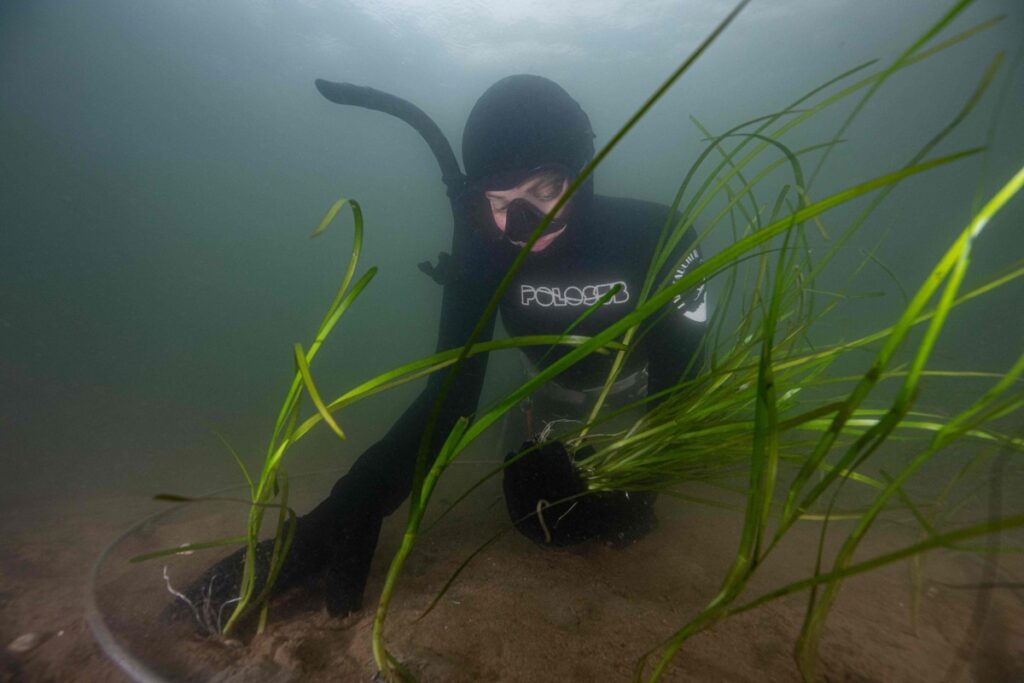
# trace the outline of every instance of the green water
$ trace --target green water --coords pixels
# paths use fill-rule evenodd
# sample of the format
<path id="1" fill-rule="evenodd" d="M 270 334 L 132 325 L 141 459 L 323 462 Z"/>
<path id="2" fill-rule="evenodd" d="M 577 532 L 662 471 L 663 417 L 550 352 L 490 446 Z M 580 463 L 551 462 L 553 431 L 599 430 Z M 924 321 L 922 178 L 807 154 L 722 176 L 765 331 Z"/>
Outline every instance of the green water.
<path id="1" fill-rule="evenodd" d="M 258 450 L 288 378 L 291 342 L 307 338 L 338 280 L 345 246 L 340 232 L 314 243 L 306 235 L 339 194 L 360 199 L 369 223 L 364 263 L 378 265 L 382 273 L 347 320 L 347 332 L 320 360 L 319 375 L 336 389 L 432 350 L 440 293 L 414 266 L 449 244 L 449 213 L 433 160 L 413 131 L 382 116 L 329 105 L 311 86 L 315 77 L 369 84 L 411 99 L 433 116 L 458 149 L 464 115 L 487 84 L 512 72 L 538 72 L 559 81 L 589 111 L 600 145 L 723 14 L 724 3 L 659 3 L 640 10 L 619 2 L 591 9 L 525 4 L 519 13 L 469 7 L 449 12 L 414 3 L 309 3 L 299 7 L 249 3 L 7 2 L 0 10 L 0 448 L 4 499 L 52 486 L 126 485 L 133 487 L 190 476 L 182 461 L 201 462 L 211 485 L 232 480 L 232 466 L 208 435 L 208 423 L 228 433 L 245 449 Z M 868 58 L 891 59 L 943 12 L 944 3 L 754 3 L 614 154 L 597 176 L 597 191 L 667 202 L 702 143 L 686 116 L 691 113 L 716 130 L 782 106 L 810 87 Z M 955 113 L 996 51 L 1014 52 L 1024 37 L 1024 15 L 1018 2 L 980 2 L 956 22 L 959 29 L 1001 13 L 1010 15 L 998 28 L 893 78 L 848 132 L 819 188 L 831 190 L 899 165 Z M 974 159 L 905 184 L 880 209 L 860 243 L 867 246 L 886 228 L 891 231 L 879 255 L 910 288 L 964 221 L 978 183 L 1003 181 L 1022 157 L 1024 82 L 1017 71 L 988 160 Z M 954 320 L 943 357 L 975 367 L 1005 368 L 1024 334 L 1024 322 L 1011 313 L 1020 291 L 994 297 Z M 976 273 L 991 272 L 1022 254 L 1019 200 L 978 248 Z M 348 416 L 354 443 L 343 458 L 381 433 L 406 400 L 396 394 Z M 943 151 L 984 143 L 995 92 L 943 147 Z M 890 318 L 901 302 L 892 297 L 864 302 L 849 318 L 864 330 Z M 841 120 L 836 114 L 799 133 L 795 140 L 820 141 Z M 862 289 L 891 288 L 877 269 Z M 501 385 L 500 360 L 490 378 Z"/>
<path id="2" fill-rule="evenodd" d="M 99 494 L 106 491 L 199 493 L 240 480 L 210 429 L 228 434 L 249 463 L 257 463 L 291 373 L 291 343 L 307 342 L 340 279 L 349 242 L 341 230 L 312 242 L 307 235 L 337 196 L 356 197 L 368 219 L 363 261 L 381 271 L 316 362 L 321 391 L 332 396 L 356 382 L 433 351 L 441 291 L 415 267 L 450 244 L 450 214 L 433 158 L 416 134 L 391 118 L 329 104 L 313 88 L 314 77 L 370 85 L 408 98 L 431 114 L 457 150 L 465 115 L 484 88 L 508 73 L 539 73 L 560 82 L 590 114 L 600 146 L 729 9 L 728 2 L 538 3 L 444 6 L 400 0 L 345 2 L 6 2 L 0 8 L 0 502 L 12 508 L 27 498 Z M 911 291 L 967 220 L 975 193 L 1003 183 L 1024 161 L 1024 67 L 1017 71 L 995 120 L 993 110 L 1024 40 L 1024 5 L 1014 0 L 981 0 L 956 21 L 949 34 L 1004 13 L 1002 24 L 892 78 L 847 132 L 818 184 L 820 195 L 899 167 L 956 113 L 997 51 L 1008 55 L 986 99 L 936 153 L 985 144 L 991 121 L 997 122 L 989 153 L 908 181 L 890 196 L 835 266 L 846 269 L 885 236 L 877 255 Z M 921 0 L 859 3 L 757 0 L 597 171 L 597 192 L 667 202 L 703 144 L 689 113 L 717 132 L 753 116 L 777 110 L 815 85 L 867 59 L 892 60 L 946 10 L 947 3 Z M 1000 371 L 1014 361 L 1024 338 L 1019 284 L 955 313 L 935 357 L 936 367 Z M 327 433 L 304 444 L 298 469 L 347 464 L 387 428 L 416 390 L 411 388 L 379 397 L 340 416 L 351 441 L 342 447 Z M 822 332 L 848 338 L 890 323 L 903 305 L 896 288 L 882 269 L 870 268 L 853 284 L 856 291 L 887 293 L 852 304 Z M 977 245 L 971 279 L 976 282 L 1024 256 L 1024 202 L 1018 197 Z M 795 146 L 826 140 L 850 108 L 847 104 L 792 136 Z M 492 360 L 485 402 L 518 380 L 518 362 L 511 357 Z M 937 409 L 957 402 L 942 387 L 922 397 L 922 405 Z M 826 224 L 841 226 L 853 208 L 826 216 Z M 707 253 L 724 243 L 718 235 L 704 247 Z"/>
<path id="3" fill-rule="evenodd" d="M 724 3 L 609 3 L 597 9 L 528 3 L 506 11 L 459 4 L 450 11 L 416 3 L 309 3 L 293 7 L 239 1 L 226 3 L 6 2 L 0 10 L 0 446 L 3 501 L 54 487 L 84 491 L 106 484 L 140 490 L 192 477 L 197 463 L 212 486 L 235 476 L 207 428 L 216 425 L 255 459 L 291 371 L 290 345 L 308 337 L 339 279 L 345 245 L 340 232 L 314 244 L 306 236 L 336 196 L 355 196 L 366 208 L 369 228 L 364 263 L 380 265 L 381 276 L 348 317 L 342 339 L 319 359 L 318 375 L 337 389 L 431 350 L 440 293 L 414 266 L 449 245 L 450 217 L 431 156 L 415 133 L 394 120 L 329 104 L 311 86 L 315 77 L 373 85 L 411 99 L 432 115 L 457 148 L 465 115 L 482 89 L 506 74 L 524 72 L 549 75 L 582 102 L 602 143 L 727 9 Z M 597 176 L 598 192 L 667 202 L 702 143 L 685 116 L 692 114 L 714 130 L 774 110 L 814 85 L 868 58 L 892 59 L 944 10 L 944 3 L 756 2 L 608 160 Z M 999 27 L 893 78 L 852 127 L 818 187 L 830 190 L 900 165 L 958 109 L 997 50 L 1008 51 L 1009 63 L 1024 38 L 1022 5 L 1010 0 L 979 2 L 952 27 L 963 29 L 1001 12 L 1009 15 Z M 890 229 L 880 256 L 910 289 L 965 221 L 977 186 L 1007 179 L 1024 152 L 1024 78 L 1017 72 L 988 155 L 905 183 L 881 208 L 844 264 Z M 1024 337 L 1016 288 L 958 313 L 939 356 L 944 362 L 991 370 L 1008 366 Z M 1023 254 L 1019 200 L 977 248 L 975 273 L 991 272 Z M 339 457 L 350 457 L 388 426 L 409 393 L 385 397 L 344 417 L 354 441 Z M 898 296 L 853 304 L 837 321 L 838 333 L 879 327 L 900 308 Z M 1011 66 L 1005 62 L 1000 79 L 973 117 L 944 144 L 941 151 L 983 143 L 996 93 Z M 839 112 L 797 135 L 796 140 L 819 141 L 840 122 Z M 515 362 L 497 361 L 490 381 L 500 387 L 514 380 Z M 894 289 L 879 269 L 866 273 L 861 290 Z M 326 439 L 316 454 L 340 449 Z"/>

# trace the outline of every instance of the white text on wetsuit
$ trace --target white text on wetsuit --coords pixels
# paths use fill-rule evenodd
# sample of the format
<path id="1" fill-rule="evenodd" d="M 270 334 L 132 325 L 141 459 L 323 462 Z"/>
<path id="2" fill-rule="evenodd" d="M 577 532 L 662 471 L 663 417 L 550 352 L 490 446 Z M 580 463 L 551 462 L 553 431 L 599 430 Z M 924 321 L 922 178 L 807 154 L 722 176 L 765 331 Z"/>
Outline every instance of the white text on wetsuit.
<path id="1" fill-rule="evenodd" d="M 579 286 L 568 286 L 564 288 L 521 284 L 521 302 L 523 306 L 537 305 L 543 307 L 550 307 L 587 306 L 595 304 L 601 297 L 606 295 L 617 285 L 622 287 L 604 303 L 609 304 L 622 304 L 628 302 L 630 297 L 626 283 L 622 280 L 603 284 Z"/>

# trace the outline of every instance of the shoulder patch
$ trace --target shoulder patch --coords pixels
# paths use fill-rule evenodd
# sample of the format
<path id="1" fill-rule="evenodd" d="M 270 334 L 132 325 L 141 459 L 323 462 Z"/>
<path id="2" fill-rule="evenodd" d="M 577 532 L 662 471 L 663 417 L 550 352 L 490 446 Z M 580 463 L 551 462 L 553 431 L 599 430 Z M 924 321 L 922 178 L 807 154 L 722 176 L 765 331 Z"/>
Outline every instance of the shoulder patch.
<path id="1" fill-rule="evenodd" d="M 707 321 L 706 287 L 703 281 L 696 286 L 677 295 L 673 299 L 673 304 L 682 312 L 683 316 L 695 322 L 702 323 Z M 676 269 L 673 275 L 673 282 L 677 282 L 694 268 L 700 265 L 703 261 L 699 248 L 695 248 L 686 256 Z"/>

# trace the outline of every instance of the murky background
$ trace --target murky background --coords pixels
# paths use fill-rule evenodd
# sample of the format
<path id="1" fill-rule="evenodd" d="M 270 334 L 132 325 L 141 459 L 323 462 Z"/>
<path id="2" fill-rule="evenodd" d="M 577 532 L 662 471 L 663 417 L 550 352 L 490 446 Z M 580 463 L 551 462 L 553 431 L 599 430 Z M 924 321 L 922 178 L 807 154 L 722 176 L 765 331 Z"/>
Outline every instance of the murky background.
<path id="1" fill-rule="evenodd" d="M 160 2 L 58 2 L 6 0 L 0 7 L 0 481 L 3 508 L 14 509 L 31 498 L 86 499 L 110 491 L 199 493 L 242 480 L 210 430 L 223 432 L 255 467 L 292 373 L 291 344 L 309 341 L 339 282 L 350 241 L 346 222 L 314 242 L 307 236 L 339 195 L 359 199 L 368 221 L 363 266 L 378 265 L 381 273 L 347 316 L 313 367 L 323 393 L 332 397 L 358 381 L 433 351 L 441 290 L 415 268 L 450 243 L 450 214 L 434 160 L 418 135 L 394 118 L 330 104 L 312 87 L 315 77 L 368 85 L 408 98 L 432 115 L 458 152 L 463 122 L 476 98 L 495 80 L 513 73 L 536 73 L 557 80 L 588 111 L 600 146 L 731 8 L 722 0 L 477 3 L 416 0 Z M 877 255 L 911 291 L 967 221 L 974 197 L 1006 181 L 1024 158 L 1024 67 L 1006 84 L 1024 42 L 1024 5 L 1014 0 L 982 0 L 962 15 L 944 36 L 1005 13 L 1001 24 L 891 78 L 847 132 L 817 186 L 818 196 L 897 168 L 957 113 L 998 51 L 1007 56 L 986 98 L 935 154 L 991 143 L 987 153 L 908 181 L 891 195 L 837 265 L 854 263 L 887 232 Z M 814 86 L 871 58 L 888 64 L 951 5 L 933 0 L 871 1 L 755 0 L 712 48 L 623 142 L 597 173 L 597 192 L 668 202 L 703 144 L 689 114 L 718 133 L 748 118 L 780 109 Z M 1003 371 L 1014 361 L 1024 338 L 1019 285 L 954 314 L 934 366 Z M 347 464 L 388 427 L 416 389 L 384 395 L 340 415 L 351 440 L 342 446 L 326 432 L 295 452 L 294 470 Z M 1019 197 L 977 244 L 972 283 L 1024 256 L 1024 201 Z M 888 276 L 876 267 L 854 284 L 861 291 L 887 290 L 890 296 L 863 300 L 829 325 L 828 333 L 846 337 L 890 323 L 903 304 Z M 796 146 L 827 140 L 856 100 L 852 99 L 791 137 Z M 517 362 L 509 357 L 492 361 L 486 396 L 494 397 L 516 380 Z M 854 212 L 845 209 L 824 219 L 840 228 Z M 942 393 L 922 398 L 928 408 L 944 406 Z M 714 236 L 704 251 L 724 243 Z"/>

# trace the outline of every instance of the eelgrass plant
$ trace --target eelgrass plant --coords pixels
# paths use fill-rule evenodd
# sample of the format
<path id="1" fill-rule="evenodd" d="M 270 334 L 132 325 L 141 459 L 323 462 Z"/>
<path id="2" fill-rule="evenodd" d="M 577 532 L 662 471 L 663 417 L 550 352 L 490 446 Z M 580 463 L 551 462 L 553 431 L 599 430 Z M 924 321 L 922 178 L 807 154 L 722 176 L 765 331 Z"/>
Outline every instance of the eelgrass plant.
<path id="1" fill-rule="evenodd" d="M 819 570 L 814 579 L 825 588 L 819 596 L 813 589 L 799 643 L 799 664 L 806 679 L 813 679 L 820 631 L 843 578 L 878 565 L 852 566 L 853 553 L 882 510 L 901 492 L 901 486 L 937 453 L 963 436 L 996 442 L 1021 453 L 1024 443 L 990 429 L 987 424 L 1024 408 L 1024 390 L 1019 381 L 1024 368 L 1024 355 L 993 383 L 992 387 L 960 414 L 948 419 L 911 412 L 930 354 L 951 308 L 991 286 L 961 295 L 959 288 L 968 265 L 971 243 L 1000 208 L 1024 185 L 1023 168 L 984 206 L 929 275 L 896 324 L 864 338 L 828 348 L 798 348 L 804 326 L 795 315 L 788 326 L 780 327 L 779 309 L 787 287 L 799 282 L 786 267 L 786 248 L 781 249 L 773 281 L 766 279 L 762 315 L 751 323 L 755 308 L 742 318 L 738 329 L 752 331 L 712 361 L 712 367 L 644 415 L 625 434 L 588 439 L 596 453 L 578 463 L 592 490 L 636 490 L 669 488 L 683 482 L 708 481 L 733 475 L 740 466 L 749 472 L 744 529 L 735 561 L 715 600 L 668 641 L 651 677 L 656 679 L 687 638 L 734 612 L 729 609 L 755 572 L 800 517 L 824 504 L 824 525 L 830 521 L 836 492 L 848 480 L 857 480 L 879 490 L 864 512 L 855 515 L 855 525 L 833 560 L 831 573 L 821 568 L 825 530 L 818 551 Z M 870 342 L 881 342 L 873 361 L 861 378 L 848 378 L 849 392 L 839 399 L 801 408 L 795 398 L 824 380 L 828 366 L 852 350 L 866 347 Z M 885 442 L 900 430 L 931 435 L 911 461 L 886 482 L 867 476 L 860 470 Z M 890 368 L 897 352 L 910 345 L 910 332 L 918 324 L 927 328 L 905 371 Z M 887 408 L 866 407 L 879 383 L 886 380 L 901 381 L 901 387 Z M 1024 520 L 995 520 L 973 530 L 980 534 L 996 525 L 1016 526 Z M 942 536 L 931 527 L 920 547 L 934 547 Z M 1003 284 L 1024 274 L 1020 266 L 998 281 Z M 793 465 L 788 483 L 780 477 L 787 463 Z M 775 597 L 806 587 L 803 583 Z M 815 437 L 795 436 L 800 431 Z"/>

